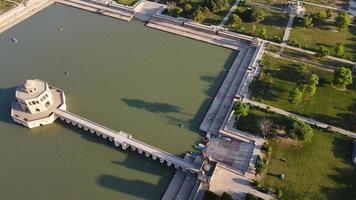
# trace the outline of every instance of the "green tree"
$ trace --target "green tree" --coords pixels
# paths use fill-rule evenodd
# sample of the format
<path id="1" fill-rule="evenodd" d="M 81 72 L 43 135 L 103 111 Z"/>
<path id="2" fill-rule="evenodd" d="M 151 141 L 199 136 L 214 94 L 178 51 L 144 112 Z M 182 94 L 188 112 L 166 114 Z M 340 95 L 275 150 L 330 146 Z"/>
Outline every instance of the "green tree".
<path id="1" fill-rule="evenodd" d="M 234 13 L 234 15 L 233 13 L 229 19 L 228 24 L 233 27 L 239 27 L 237 26 L 241 25 L 242 21 L 240 17 L 238 16 L 240 15 L 238 15 Z"/>
<path id="2" fill-rule="evenodd" d="M 351 83 L 353 82 L 352 71 L 348 68 L 344 67 L 340 67 L 339 69 L 334 71 L 334 84 L 338 87 L 342 89 L 345 89 L 347 85 L 353 84 Z"/>
<path id="3" fill-rule="evenodd" d="M 309 71 L 308 65 L 307 65 L 304 63 L 300 64 L 298 67 L 298 71 L 301 75 L 305 76 Z"/>
<path id="4" fill-rule="evenodd" d="M 201 22 L 204 18 L 204 15 L 201 9 L 199 8 L 195 10 L 193 14 L 193 20 L 197 22 Z"/>
<path id="5" fill-rule="evenodd" d="M 249 111 L 249 105 L 245 103 L 240 102 L 242 101 L 239 101 L 235 102 L 235 103 L 233 108 L 236 116 L 236 120 L 237 120 L 241 117 L 244 117 L 248 115 Z"/>
<path id="6" fill-rule="evenodd" d="M 319 83 L 319 76 L 315 74 L 311 74 L 308 78 L 307 80 L 308 84 L 313 85 L 318 85 Z"/>
<path id="7" fill-rule="evenodd" d="M 340 43 L 337 43 L 337 45 L 335 51 L 337 56 L 340 57 L 344 57 L 344 53 L 345 49 L 344 50 L 344 45 Z"/>
<path id="8" fill-rule="evenodd" d="M 184 5 L 184 11 L 188 13 L 192 10 L 192 5 L 189 3 L 188 3 Z"/>
<path id="9" fill-rule="evenodd" d="M 259 22 L 264 20 L 266 15 L 264 11 L 260 8 L 256 7 L 257 8 L 252 9 L 251 16 L 251 20 L 255 22 Z"/>
<path id="10" fill-rule="evenodd" d="M 314 24 L 313 23 L 313 18 L 309 16 L 307 16 L 303 18 L 303 24 L 306 28 L 311 29 L 309 28 L 313 28 Z"/>
<path id="11" fill-rule="evenodd" d="M 233 200 L 232 196 L 226 192 L 223 192 L 221 196 L 221 200 Z"/>
<path id="12" fill-rule="evenodd" d="M 340 31 L 345 28 L 346 28 L 350 25 L 352 21 L 352 17 L 347 13 L 345 12 L 341 12 L 343 13 L 339 13 L 339 14 L 336 18 L 336 24 L 339 30 Z"/>
<path id="13" fill-rule="evenodd" d="M 302 101 L 303 94 L 302 90 L 301 90 L 297 87 L 295 87 L 291 93 L 290 95 L 291 99 L 291 103 L 295 104 L 296 103 L 301 103 Z"/>
<path id="14" fill-rule="evenodd" d="M 228 8 L 230 4 L 229 5 L 229 0 L 207 0 L 206 3 L 209 9 L 214 12 L 218 12 L 219 11 Z"/>
<path id="15" fill-rule="evenodd" d="M 325 58 L 325 57 L 330 55 L 330 50 L 326 47 L 322 45 L 321 45 L 318 50 L 317 55 L 320 59 Z"/>
<path id="16" fill-rule="evenodd" d="M 311 142 L 313 135 L 313 130 L 308 123 L 307 125 L 306 123 L 296 119 L 293 119 L 292 125 L 291 126 L 287 131 L 287 135 L 292 138 L 302 140 L 309 143 L 310 142 Z"/>
<path id="17" fill-rule="evenodd" d="M 260 37 L 265 38 L 267 33 L 267 31 L 265 27 L 263 27 L 260 32 Z"/>

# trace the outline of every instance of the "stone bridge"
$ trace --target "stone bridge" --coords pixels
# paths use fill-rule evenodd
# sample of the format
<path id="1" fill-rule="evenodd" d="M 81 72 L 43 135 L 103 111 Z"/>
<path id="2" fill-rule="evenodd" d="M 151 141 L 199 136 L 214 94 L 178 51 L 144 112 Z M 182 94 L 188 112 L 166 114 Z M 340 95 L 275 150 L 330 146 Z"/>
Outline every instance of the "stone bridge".
<path id="1" fill-rule="evenodd" d="M 93 134 L 95 133 L 96 135 L 113 142 L 116 147 L 120 147 L 124 150 L 129 149 L 136 151 L 140 154 L 144 154 L 146 157 L 150 157 L 154 160 L 159 159 L 160 163 L 166 162 L 167 166 L 173 165 L 177 169 L 181 169 L 184 171 L 188 171 L 192 173 L 199 173 L 200 167 L 188 162 L 181 158 L 147 144 L 135 139 L 129 134 L 122 131 L 115 131 L 106 127 L 74 114 L 64 110 L 60 109 L 56 109 L 54 112 L 55 115 L 62 120 L 68 123 L 88 131 Z"/>

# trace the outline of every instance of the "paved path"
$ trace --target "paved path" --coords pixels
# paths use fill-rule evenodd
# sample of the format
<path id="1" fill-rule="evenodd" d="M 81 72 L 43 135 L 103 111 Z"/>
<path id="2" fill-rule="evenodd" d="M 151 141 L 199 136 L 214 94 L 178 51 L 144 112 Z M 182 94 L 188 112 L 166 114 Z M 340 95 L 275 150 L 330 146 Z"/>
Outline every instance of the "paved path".
<path id="1" fill-rule="evenodd" d="M 258 102 L 246 98 L 242 101 L 264 109 L 268 109 L 266 108 L 269 107 L 269 110 L 284 116 L 296 118 L 301 121 L 305 122 L 312 125 L 315 125 L 321 128 L 325 128 L 325 129 L 329 127 L 331 130 L 331 131 L 339 133 L 355 139 L 356 139 L 356 133 L 337 127 L 317 121 L 311 118 L 308 118 L 288 112 L 284 110 L 271 106 Z"/>
<path id="2" fill-rule="evenodd" d="M 241 0 L 236 0 L 235 2 L 228 12 L 220 23 L 219 26 L 221 26 L 221 27 L 225 25 L 225 24 L 229 19 L 231 15 L 236 9 L 236 8 L 238 5 L 240 1 Z"/>
<path id="3" fill-rule="evenodd" d="M 229 170 L 218 164 L 215 170 L 214 174 L 211 179 L 210 184 L 209 190 L 220 194 L 224 192 L 228 192 L 232 195 L 233 199 L 240 200 L 246 199 L 245 198 L 247 193 L 253 194 L 254 195 L 262 199 L 267 200 L 271 200 L 274 198 L 273 197 L 267 194 L 261 192 L 251 187 L 251 180 L 243 176 L 233 172 Z"/>
<path id="4" fill-rule="evenodd" d="M 289 18 L 288 23 L 283 36 L 283 40 L 282 38 L 283 42 L 284 42 L 288 41 L 290 33 L 290 32 L 292 29 L 295 16 L 294 15 L 290 15 Z"/>
<path id="5" fill-rule="evenodd" d="M 131 135 L 121 131 L 118 132 L 101 125 L 79 116 L 69 112 L 59 109 L 54 110 L 54 114 L 64 121 L 68 123 L 72 123 L 72 124 L 85 129 L 83 130 L 88 130 L 92 133 L 96 133 L 97 135 L 115 142 L 115 146 L 121 145 L 123 149 L 131 148 L 133 150 L 138 150 L 138 153 L 145 153 L 146 157 L 151 155 L 154 160 L 158 158 L 161 162 L 166 161 L 168 165 L 173 164 L 177 167 L 181 167 L 186 170 L 188 170 L 193 173 L 199 171 L 199 167 L 187 162 L 183 159 L 174 155 L 164 151 L 142 142 L 133 138 Z"/>

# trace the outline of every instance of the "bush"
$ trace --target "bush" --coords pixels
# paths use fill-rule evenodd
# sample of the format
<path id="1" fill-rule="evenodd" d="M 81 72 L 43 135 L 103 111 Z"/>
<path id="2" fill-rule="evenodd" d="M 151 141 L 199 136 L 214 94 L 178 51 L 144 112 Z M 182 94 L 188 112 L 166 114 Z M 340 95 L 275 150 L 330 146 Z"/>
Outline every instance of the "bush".
<path id="1" fill-rule="evenodd" d="M 287 136 L 291 138 L 296 139 L 302 140 L 306 142 L 311 142 L 313 135 L 313 130 L 308 123 L 307 125 L 306 123 L 296 119 L 293 119 L 292 125 L 288 128 L 287 132 Z"/>
<path id="2" fill-rule="evenodd" d="M 221 200 L 233 200 L 232 196 L 229 194 L 225 192 L 223 192 L 221 196 Z"/>
<path id="3" fill-rule="evenodd" d="M 232 14 L 230 18 L 229 19 L 228 24 L 233 27 L 237 27 L 237 26 L 241 25 L 242 21 L 240 17 L 236 14 Z"/>
<path id="4" fill-rule="evenodd" d="M 264 11 L 261 9 L 257 7 L 253 9 L 252 8 L 251 17 L 250 19 L 255 22 L 259 22 L 264 20 L 265 19 L 265 15 L 266 15 Z"/>
<path id="5" fill-rule="evenodd" d="M 256 171 L 256 174 L 260 174 L 265 168 L 265 166 L 266 160 L 261 158 L 259 155 L 256 161 L 255 167 Z"/>
<path id="6" fill-rule="evenodd" d="M 204 15 L 201 9 L 199 7 L 198 9 L 194 11 L 193 16 L 193 20 L 197 22 L 201 22 L 204 18 Z"/>
<path id="7" fill-rule="evenodd" d="M 318 50 L 317 54 L 316 54 L 319 58 L 323 58 L 330 55 L 330 50 L 326 47 L 322 45 L 321 45 Z"/>
<path id="8" fill-rule="evenodd" d="M 259 200 L 262 199 L 252 194 L 248 193 L 246 196 L 246 200 Z"/>
<path id="9" fill-rule="evenodd" d="M 206 2 L 207 6 L 210 10 L 214 12 L 218 12 L 218 11 L 226 9 L 228 6 L 229 8 L 229 1 L 227 0 L 207 0 Z"/>
<path id="10" fill-rule="evenodd" d="M 347 85 L 353 84 L 352 83 L 353 81 L 352 72 L 349 68 L 345 67 L 340 67 L 339 69 L 334 71 L 334 84 L 338 87 L 342 89 L 345 89 Z"/>
<path id="11" fill-rule="evenodd" d="M 280 200 L 283 195 L 283 193 L 281 189 L 277 189 L 276 192 L 277 199 L 278 197 Z"/>

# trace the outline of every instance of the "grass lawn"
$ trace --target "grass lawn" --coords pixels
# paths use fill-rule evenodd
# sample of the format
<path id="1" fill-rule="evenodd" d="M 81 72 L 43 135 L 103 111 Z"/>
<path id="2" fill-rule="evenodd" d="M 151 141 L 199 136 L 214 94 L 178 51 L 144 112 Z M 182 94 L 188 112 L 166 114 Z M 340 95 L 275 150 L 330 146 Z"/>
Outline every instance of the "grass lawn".
<path id="1" fill-rule="evenodd" d="M 335 134 L 323 132 L 322 130 L 314 129 L 314 134 L 312 142 L 301 146 L 293 144 L 285 139 L 272 139 L 270 142 L 272 146 L 272 154 L 267 169 L 267 173 L 263 176 L 262 185 L 269 188 L 280 188 L 283 193 L 283 199 L 304 200 L 335 199 L 350 200 L 354 200 L 356 196 L 356 170 L 355 166 L 351 164 L 350 160 L 352 149 L 352 143 L 350 139 Z M 277 176 L 285 173 L 285 180 L 280 180 Z M 282 160 L 283 158 L 287 160 L 284 163 Z"/>
<path id="2" fill-rule="evenodd" d="M 304 28 L 302 24 L 301 19 L 296 19 L 294 26 L 290 34 L 289 40 L 297 42 L 302 48 L 310 49 L 315 51 L 319 49 L 320 45 L 323 45 L 327 47 L 331 50 L 331 54 L 335 56 L 335 50 L 337 43 L 344 44 L 345 48 L 345 58 L 351 60 L 356 61 L 356 27 L 351 26 L 348 28 L 339 32 L 332 22 L 325 22 L 315 27 L 310 29 Z"/>
<path id="3" fill-rule="evenodd" d="M 132 6 L 137 2 L 139 1 L 137 0 L 115 0 L 117 3 L 125 5 Z"/>
<path id="4" fill-rule="evenodd" d="M 295 104 L 291 104 L 289 96 L 290 93 L 300 80 L 301 76 L 297 70 L 298 66 L 301 62 L 296 62 L 282 58 L 276 58 L 268 54 L 265 54 L 262 61 L 263 68 L 260 77 L 254 81 L 251 87 L 252 95 L 253 99 L 282 109 L 312 118 L 333 125 L 353 131 L 356 131 L 356 125 L 355 121 L 356 117 L 356 79 L 353 80 L 353 84 L 345 91 L 343 91 L 336 89 L 332 86 L 333 76 L 333 72 L 308 64 L 310 72 L 317 74 L 320 78 L 316 93 L 313 97 L 304 100 L 301 105 Z"/>
<path id="5" fill-rule="evenodd" d="M 209 14 L 205 14 L 203 19 L 201 22 L 202 24 L 211 25 L 219 25 L 219 24 L 223 19 L 228 12 L 231 7 L 235 1 L 233 0 L 229 0 L 229 6 L 225 9 L 221 10 L 217 12 L 212 12 L 212 10 Z M 203 0 L 191 0 L 190 3 L 192 6 L 192 10 L 188 13 L 183 11 L 181 15 L 179 17 L 183 17 L 185 18 L 192 19 L 192 15 L 194 11 L 199 7 L 197 6 L 205 7 L 205 1 Z M 176 2 L 174 1 L 164 0 L 160 0 L 159 3 L 163 4 L 167 4 L 171 2 Z M 168 14 L 170 13 L 166 10 L 162 13 L 165 14 L 170 15 L 174 17 L 178 17 L 171 14 Z M 183 9 L 183 6 L 180 6 L 176 5 L 176 7 L 181 7 L 179 8 Z"/>
<path id="6" fill-rule="evenodd" d="M 2 0 L 0 0 L 0 14 L 5 12 L 9 10 L 14 7 L 15 7 L 15 4 Z"/>
<path id="7" fill-rule="evenodd" d="M 233 31 L 244 33 L 251 35 L 257 35 L 261 31 L 263 27 L 266 29 L 266 35 L 265 39 L 274 40 L 272 39 L 276 36 L 281 40 L 283 36 L 285 28 L 287 24 L 288 20 L 288 18 L 283 12 L 270 9 L 269 9 L 262 7 L 260 8 L 265 12 L 266 16 L 265 19 L 259 22 L 252 22 L 244 21 L 242 14 L 245 10 L 253 8 L 253 6 L 248 4 L 247 5 L 243 7 L 239 6 L 236 10 L 235 13 L 240 16 L 240 17 L 243 21 L 241 25 L 240 26 L 236 28 L 232 27 L 227 24 L 226 23 L 226 27 Z"/>
<path id="8" fill-rule="evenodd" d="M 261 182 L 263 187 L 275 189 L 281 189 L 283 193 L 283 199 L 294 200 L 342 199 L 343 200 L 353 200 L 356 194 L 356 168 L 351 163 L 352 142 L 351 139 L 319 129 L 313 129 L 314 135 L 311 143 L 305 143 L 279 137 L 270 139 L 269 141 L 272 147 L 272 154 L 268 163 L 267 170 L 263 174 Z M 248 116 L 241 118 L 237 124 L 237 128 L 252 133 L 259 133 L 258 121 L 265 117 L 267 117 L 273 121 L 275 125 L 282 126 L 286 118 L 277 114 L 264 112 L 253 108 L 251 108 Z M 285 180 L 281 180 L 277 177 L 282 173 L 285 174 Z M 281 160 L 286 159 L 286 161 Z"/>

